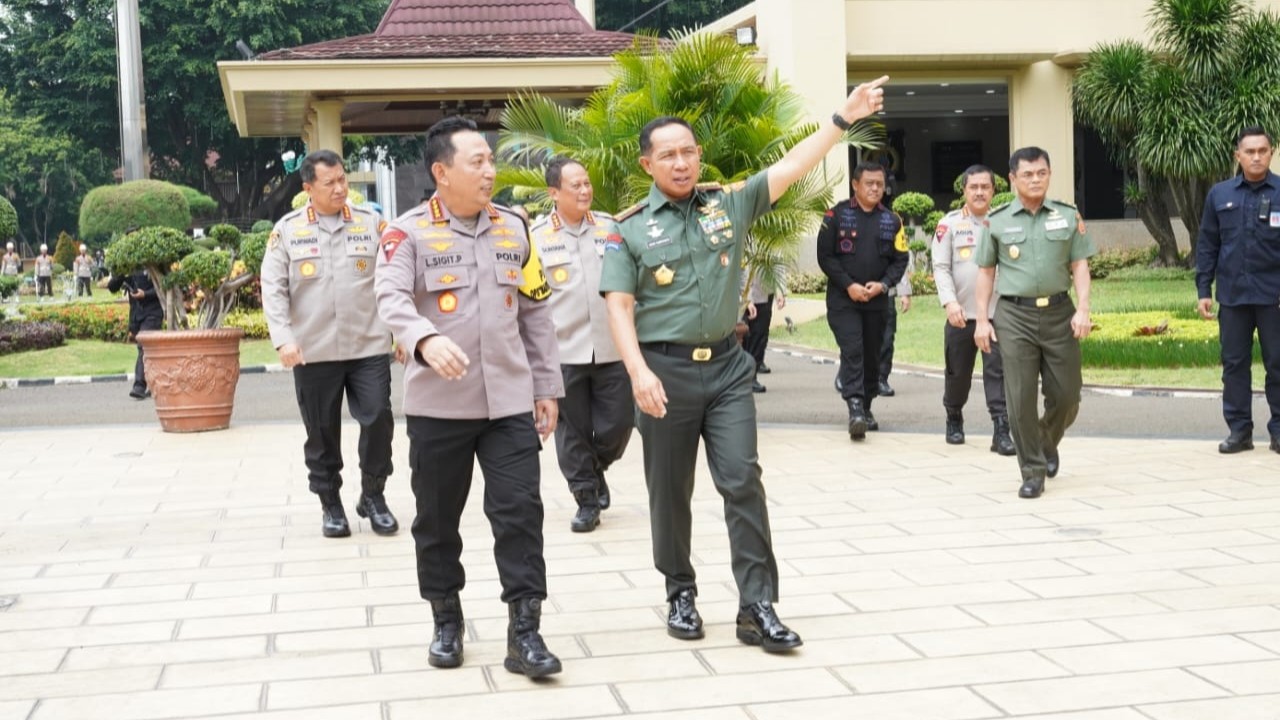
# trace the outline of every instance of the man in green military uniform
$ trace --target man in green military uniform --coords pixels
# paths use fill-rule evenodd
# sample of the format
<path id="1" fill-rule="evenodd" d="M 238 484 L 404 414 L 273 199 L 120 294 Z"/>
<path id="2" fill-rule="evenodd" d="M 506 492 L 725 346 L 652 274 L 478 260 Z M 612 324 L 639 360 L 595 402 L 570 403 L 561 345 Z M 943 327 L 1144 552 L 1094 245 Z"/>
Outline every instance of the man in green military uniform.
<path id="1" fill-rule="evenodd" d="M 1075 206 L 1046 198 L 1051 173 L 1049 155 L 1037 146 L 1015 151 L 1010 159 L 1010 179 L 1018 198 L 990 213 L 976 253 L 980 270 L 977 278 L 975 343 L 986 354 L 997 341 L 1004 365 L 1004 383 L 1008 414 L 1022 477 L 1019 497 L 1036 498 L 1042 494 L 1046 477 L 1053 478 L 1060 470 L 1058 444 L 1078 413 L 1082 389 L 1080 341 L 1091 332 L 1089 259 L 1097 251 Z M 993 322 L 1001 328 L 998 340 L 988 313 L 993 291 L 1000 295 Z M 1037 382 L 1043 385 L 1045 416 L 1038 417 Z M 1078 306 L 1073 304 L 1067 290 L 1074 285 Z"/>
<path id="2" fill-rule="evenodd" d="M 695 607 L 695 572 L 690 560 L 691 500 L 699 438 L 704 439 L 712 478 L 724 500 L 733 572 L 740 596 L 737 638 L 772 653 L 800 646 L 803 641 L 780 621 L 771 604 L 778 600 L 778 580 L 757 453 L 756 417 L 751 387 L 756 362 L 737 345 L 733 330 L 740 314 L 740 271 L 746 237 L 753 223 L 792 185 L 820 162 L 853 122 L 881 109 L 884 77 L 856 88 L 833 117 L 771 167 L 733 185 L 699 184 L 701 150 L 687 122 L 666 116 L 650 122 L 640 133 L 641 165 L 655 180 L 646 200 L 620 214 L 606 242 L 600 290 L 605 296 L 611 331 L 630 378 L 637 407 L 649 497 L 655 565 L 665 577 L 669 606 L 668 633 L 680 639 L 703 638 L 702 621 Z"/>

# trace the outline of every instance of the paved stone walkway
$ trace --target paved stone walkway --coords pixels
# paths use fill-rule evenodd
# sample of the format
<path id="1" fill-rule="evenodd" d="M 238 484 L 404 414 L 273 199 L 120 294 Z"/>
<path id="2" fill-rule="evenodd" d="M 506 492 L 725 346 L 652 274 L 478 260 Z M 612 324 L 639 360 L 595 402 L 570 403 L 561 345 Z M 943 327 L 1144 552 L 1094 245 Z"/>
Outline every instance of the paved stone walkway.
<path id="1" fill-rule="evenodd" d="M 1018 717 L 1063 720 L 1276 720 L 1280 707 L 1280 457 L 1264 450 L 1221 458 L 1209 442 L 1068 439 L 1062 447 L 1063 473 L 1037 502 L 1017 499 L 1014 461 L 988 453 L 983 443 L 951 448 L 934 435 L 876 434 L 856 447 L 836 431 L 766 428 L 760 438 L 783 584 L 780 613 L 807 641 L 791 656 L 769 656 L 735 642 L 732 623 L 736 606 L 719 499 L 702 468 L 695 500 L 695 550 L 707 639 L 688 643 L 665 636 L 662 580 L 652 568 L 638 443 L 611 476 L 615 500 L 600 530 L 587 536 L 568 532 L 572 506 L 549 449 L 542 456 L 550 591 L 543 628 L 565 672 L 538 685 L 502 670 L 506 620 L 490 552 L 491 538 L 474 493 L 463 524 L 470 583 L 463 595 L 468 628 L 465 666 L 445 672 L 426 665 L 430 610 L 417 596 L 410 536 L 376 537 L 363 521 L 349 540 L 321 539 L 317 503 L 307 491 L 301 460 L 301 428 L 295 423 L 240 426 L 221 433 L 179 437 L 145 427 L 0 432 L 0 597 L 0 683 L 0 720 L 259 718 L 279 720 L 536 719 L 631 717 L 659 720 L 938 720 Z M 412 509 L 402 428 L 389 500 L 407 529 Z"/>

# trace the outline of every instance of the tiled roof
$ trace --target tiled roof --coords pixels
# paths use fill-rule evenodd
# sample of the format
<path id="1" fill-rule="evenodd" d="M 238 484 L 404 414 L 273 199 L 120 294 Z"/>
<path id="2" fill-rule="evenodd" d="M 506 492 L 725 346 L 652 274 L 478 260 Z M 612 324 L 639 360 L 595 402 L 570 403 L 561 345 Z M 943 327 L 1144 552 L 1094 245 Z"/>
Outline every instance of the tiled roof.
<path id="1" fill-rule="evenodd" d="M 527 57 L 597 57 L 608 56 L 631 47 L 636 38 L 632 34 L 594 30 L 578 11 L 571 0 L 393 0 L 374 33 L 267 52 L 259 56 L 264 60 Z"/>

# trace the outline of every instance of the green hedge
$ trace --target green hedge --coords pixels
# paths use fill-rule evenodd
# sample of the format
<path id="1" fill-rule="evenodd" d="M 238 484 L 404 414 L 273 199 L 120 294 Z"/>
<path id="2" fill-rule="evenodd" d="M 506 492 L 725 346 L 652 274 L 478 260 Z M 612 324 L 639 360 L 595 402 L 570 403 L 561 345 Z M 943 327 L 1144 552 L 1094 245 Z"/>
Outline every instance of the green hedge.
<path id="1" fill-rule="evenodd" d="M 63 305 L 24 306 L 23 312 L 26 318 L 35 321 L 54 321 L 65 327 L 66 337 L 73 339 L 96 340 L 112 342 L 123 342 L 127 340 L 128 330 L 128 303 L 75 303 Z"/>
<path id="2" fill-rule="evenodd" d="M 133 228 L 158 226 L 184 231 L 190 226 L 192 215 L 190 205 L 179 186 L 155 180 L 138 180 L 122 184 L 98 187 L 88 193 L 81 205 L 79 223 L 81 237 L 87 241 L 104 242 Z"/>
<path id="3" fill-rule="evenodd" d="M 187 200 L 190 213 L 192 217 L 208 218 L 216 214 L 219 208 L 218 203 L 211 197 L 194 188 L 181 185 L 175 185 Z"/>
<path id="4" fill-rule="evenodd" d="M 224 322 L 224 327 L 231 328 L 237 327 L 243 329 L 246 339 L 266 339 L 270 338 L 269 329 L 264 315 L 261 310 L 250 311 L 236 310 L 228 314 Z"/>

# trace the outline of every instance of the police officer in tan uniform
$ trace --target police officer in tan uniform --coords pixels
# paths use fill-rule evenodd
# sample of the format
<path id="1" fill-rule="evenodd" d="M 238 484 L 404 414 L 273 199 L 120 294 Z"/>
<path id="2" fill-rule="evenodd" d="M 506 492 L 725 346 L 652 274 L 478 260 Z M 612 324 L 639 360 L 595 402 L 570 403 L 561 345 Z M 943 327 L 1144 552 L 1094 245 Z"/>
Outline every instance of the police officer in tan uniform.
<path id="1" fill-rule="evenodd" d="M 35 268 L 34 273 L 37 283 L 37 295 L 42 303 L 45 296 L 52 298 L 53 258 L 48 255 L 48 246 L 43 243 L 40 247 L 40 253 L 35 259 L 34 264 Z"/>
<path id="2" fill-rule="evenodd" d="M 310 202 L 280 219 L 270 236 L 261 271 L 263 306 L 273 344 L 284 367 L 293 369 L 297 399 L 307 434 L 304 451 L 311 491 L 319 495 L 323 509 L 322 530 L 325 537 L 349 537 L 350 528 L 339 493 L 342 486 L 341 407 L 344 390 L 351 415 L 361 426 L 359 449 L 362 491 L 356 507 L 358 515 L 369 519 L 374 533 L 385 535 L 396 533 L 399 525 L 383 497 L 387 477 L 392 473 L 391 446 L 394 424 L 390 400 L 390 370 L 391 334 L 377 316 L 373 285 L 380 217 L 371 210 L 351 206 L 347 201 L 348 186 L 341 156 L 325 149 L 308 155 L 299 170 Z"/>
<path id="3" fill-rule="evenodd" d="M 9 276 L 16 276 L 20 274 L 21 263 L 20 259 L 15 250 L 14 244 L 10 242 L 6 244 L 6 252 L 0 259 L 0 275 Z"/>
<path id="4" fill-rule="evenodd" d="M 509 607 L 507 670 L 535 678 L 561 671 L 560 661 L 547 648 L 540 634 L 541 603 L 547 596 L 540 491 L 539 443 L 555 431 L 563 385 L 547 283 L 524 221 L 510 210 L 490 204 L 495 174 L 493 152 L 472 121 L 451 116 L 428 130 L 425 156 L 438 191 L 426 203 L 397 218 L 382 235 L 376 283 L 379 313 L 412 358 L 406 369 L 404 406 L 409 437 L 412 486 L 418 507 L 413 525 L 420 595 L 432 604 L 434 632 L 427 659 L 436 668 L 461 665 L 463 616 L 458 595 L 465 583 L 459 522 L 470 490 L 474 462 L 478 461 L 484 476 L 484 508 L 492 529 L 502 599 Z"/>
<path id="5" fill-rule="evenodd" d="M 76 281 L 76 297 L 80 297 L 82 293 L 86 296 L 93 297 L 90 284 L 94 266 L 94 259 L 88 255 L 88 246 L 82 243 L 79 253 L 73 261 L 73 268 Z"/>
<path id="6" fill-rule="evenodd" d="M 553 292 L 549 300 L 555 319 L 566 396 L 559 401 L 560 415 L 555 434 L 558 461 L 579 509 L 569 525 L 574 532 L 589 532 L 599 525 L 601 511 L 609 507 L 611 500 L 604 472 L 624 453 L 634 426 L 634 410 L 629 377 L 611 338 L 604 301 L 598 291 L 605 243 L 612 217 L 591 209 L 593 190 L 586 168 L 568 157 L 553 158 L 544 171 L 548 189 L 556 208 L 530 230 Z"/>

